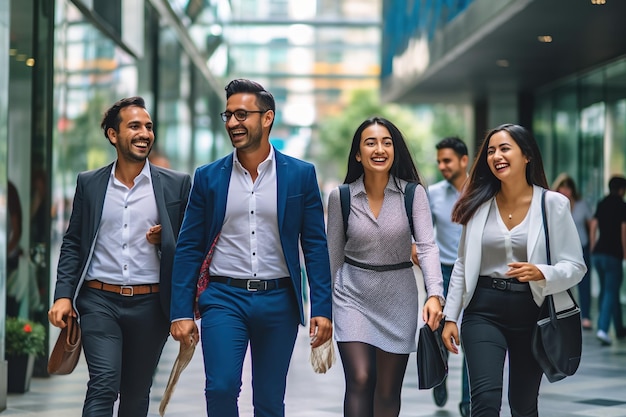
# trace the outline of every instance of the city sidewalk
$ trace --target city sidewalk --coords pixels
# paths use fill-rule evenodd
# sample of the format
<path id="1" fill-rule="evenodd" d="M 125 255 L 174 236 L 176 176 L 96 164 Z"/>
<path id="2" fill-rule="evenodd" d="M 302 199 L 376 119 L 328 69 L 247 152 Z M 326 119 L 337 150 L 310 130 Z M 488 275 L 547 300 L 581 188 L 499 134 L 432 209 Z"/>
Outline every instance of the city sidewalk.
<path id="1" fill-rule="evenodd" d="M 575 376 L 553 384 L 544 379 L 540 396 L 540 415 L 551 417 L 580 416 L 598 416 L 609 417 L 626 416 L 626 340 L 616 341 L 611 347 L 601 347 L 595 336 L 595 332 L 585 331 L 584 336 L 583 358 L 580 368 Z M 308 361 L 309 349 L 307 331 L 301 327 L 291 366 L 285 403 L 287 417 L 338 417 L 342 415 L 342 404 L 344 388 L 343 373 L 339 360 L 327 374 L 319 375 L 313 372 Z M 87 372 L 85 363 L 82 359 L 77 368 L 70 376 L 55 376 L 47 378 L 34 378 L 29 392 L 25 394 L 9 394 L 8 407 L 0 416 L 79 417 L 86 388 Z M 401 417 L 434 416 L 441 417 L 458 416 L 458 405 L 460 398 L 460 357 L 451 354 L 450 369 L 448 379 L 449 399 L 445 407 L 439 408 L 434 405 L 431 391 L 418 391 L 415 354 L 411 354 L 403 389 Z M 205 416 L 204 390 L 204 376 L 201 352 L 198 348 L 192 361 L 183 373 L 165 414 L 169 417 Z M 149 416 L 158 417 L 158 407 L 173 363 L 178 351 L 178 344 L 170 340 L 166 345 L 153 386 Z M 247 362 L 240 400 L 240 416 L 252 416 L 249 364 Z M 503 402 L 502 417 L 510 416 L 505 393 Z"/>

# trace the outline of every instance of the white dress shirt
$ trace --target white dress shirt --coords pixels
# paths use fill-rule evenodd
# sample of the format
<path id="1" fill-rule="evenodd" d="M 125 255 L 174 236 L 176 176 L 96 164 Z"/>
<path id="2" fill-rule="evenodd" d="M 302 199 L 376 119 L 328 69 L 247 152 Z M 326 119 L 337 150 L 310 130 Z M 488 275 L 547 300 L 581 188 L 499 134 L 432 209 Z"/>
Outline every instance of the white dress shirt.
<path id="1" fill-rule="evenodd" d="M 250 174 L 238 160 L 236 151 L 233 151 L 233 166 L 229 186 L 224 223 L 213 256 L 209 272 L 212 276 L 224 276 L 240 279 L 272 279 L 289 276 L 281 244 L 277 215 L 277 186 L 274 150 L 272 146 L 269 155 L 258 167 L 258 175 L 254 183 Z"/>
<path id="2" fill-rule="evenodd" d="M 147 160 L 142 170 L 134 180 L 133 188 L 129 188 L 115 178 L 116 163 L 114 163 L 107 188 L 98 234 L 91 262 L 85 280 L 92 280 L 96 279 L 102 282 L 118 285 L 130 285 L 151 284 L 159 282 L 160 263 L 156 246 L 147 241 L 146 234 L 150 227 L 160 223 L 151 178 L 149 164 Z"/>

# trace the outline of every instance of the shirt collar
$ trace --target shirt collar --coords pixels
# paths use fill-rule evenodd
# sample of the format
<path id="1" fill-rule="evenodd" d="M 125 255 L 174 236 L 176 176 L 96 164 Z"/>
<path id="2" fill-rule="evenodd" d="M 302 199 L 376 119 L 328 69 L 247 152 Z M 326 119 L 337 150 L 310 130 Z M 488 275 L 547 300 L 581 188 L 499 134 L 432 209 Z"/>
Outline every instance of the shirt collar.
<path id="1" fill-rule="evenodd" d="M 260 163 L 257 169 L 257 170 L 261 169 L 269 163 L 268 161 L 273 161 L 275 158 L 275 151 L 273 146 L 270 146 L 270 151 L 266 159 Z M 235 150 L 233 150 L 233 161 L 234 165 L 238 167 L 238 169 L 245 170 L 245 169 L 238 159 L 237 153 L 235 148 Z"/>
<path id="2" fill-rule="evenodd" d="M 354 183 L 354 190 L 352 194 L 354 197 L 360 194 L 365 195 L 366 191 L 364 185 L 364 177 L 362 174 Z M 401 192 L 396 185 L 395 177 L 390 174 L 388 182 L 385 188 L 385 192 L 388 190 L 394 192 Z"/>
<path id="3" fill-rule="evenodd" d="M 151 175 L 150 166 L 148 159 L 146 159 L 143 168 L 134 180 L 135 185 L 136 184 L 144 179 L 145 177 L 150 184 L 152 183 L 151 179 Z M 110 175 L 111 181 L 115 181 L 115 172 L 117 164 L 117 159 L 113 164 Z"/>

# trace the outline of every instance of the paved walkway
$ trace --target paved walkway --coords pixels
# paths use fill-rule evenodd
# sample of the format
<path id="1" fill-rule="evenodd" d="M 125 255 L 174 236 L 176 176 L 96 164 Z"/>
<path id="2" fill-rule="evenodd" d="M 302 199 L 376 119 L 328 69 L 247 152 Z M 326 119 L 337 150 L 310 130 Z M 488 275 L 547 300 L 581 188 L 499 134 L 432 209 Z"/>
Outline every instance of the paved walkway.
<path id="1" fill-rule="evenodd" d="M 541 388 L 540 403 L 541 416 L 555 417 L 576 416 L 598 416 L 609 417 L 626 416 L 626 340 L 615 342 L 611 347 L 601 347 L 593 332 L 585 332 L 583 358 L 580 369 L 575 376 L 551 385 L 545 378 Z M 344 387 L 342 367 L 339 361 L 327 374 L 319 375 L 313 372 L 308 361 L 309 350 L 307 331 L 301 328 L 291 366 L 285 403 L 287 417 L 337 417 L 342 415 L 342 403 Z M 68 376 L 55 376 L 47 378 L 34 378 L 29 392 L 25 394 L 10 394 L 8 400 L 8 408 L 0 415 L 6 416 L 79 417 L 86 388 L 87 372 L 85 363 L 81 360 L 75 372 Z M 458 405 L 460 398 L 460 358 L 452 354 L 448 381 L 450 399 L 444 408 L 438 408 L 433 404 L 431 391 L 421 391 L 417 389 L 417 376 L 414 353 L 410 359 L 404 385 L 401 417 L 434 416 L 440 417 L 458 416 Z M 165 415 L 169 417 L 203 416 L 205 408 L 203 391 L 204 377 L 201 353 L 198 349 L 190 365 L 183 373 Z M 176 342 L 168 341 L 158 369 L 152 392 L 149 417 L 159 417 L 158 408 L 178 347 Z M 244 382 L 240 399 L 240 416 L 252 416 L 249 362 L 245 368 Z M 502 416 L 511 416 L 504 398 Z"/>

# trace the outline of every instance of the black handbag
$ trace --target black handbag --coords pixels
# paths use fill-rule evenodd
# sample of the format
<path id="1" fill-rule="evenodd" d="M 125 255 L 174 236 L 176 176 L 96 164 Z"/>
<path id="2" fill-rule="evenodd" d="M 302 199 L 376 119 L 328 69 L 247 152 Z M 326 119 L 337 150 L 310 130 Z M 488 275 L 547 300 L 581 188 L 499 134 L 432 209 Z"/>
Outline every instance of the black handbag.
<path id="1" fill-rule="evenodd" d="M 442 319 L 439 328 L 434 331 L 426 324 L 422 326 L 419 332 L 417 352 L 417 359 L 418 379 L 419 389 L 430 389 L 441 384 L 447 376 L 448 370 L 447 356 L 446 349 L 443 343 L 441 334 L 444 322 Z"/>
<path id="2" fill-rule="evenodd" d="M 547 378 L 551 382 L 556 382 L 574 374 L 579 367 L 582 351 L 582 330 L 580 309 L 570 291 L 566 291 L 572 301 L 572 306 L 561 311 L 556 312 L 554 297 L 550 295 L 546 296 L 540 310 L 536 326 L 533 333 L 531 346 L 532 352 Z M 548 264 L 551 264 L 549 238 L 545 209 L 545 189 L 542 196 L 542 213 L 546 243 Z"/>

